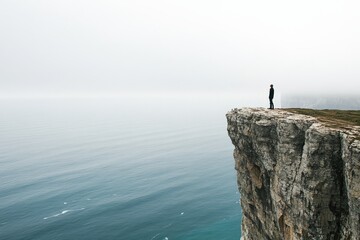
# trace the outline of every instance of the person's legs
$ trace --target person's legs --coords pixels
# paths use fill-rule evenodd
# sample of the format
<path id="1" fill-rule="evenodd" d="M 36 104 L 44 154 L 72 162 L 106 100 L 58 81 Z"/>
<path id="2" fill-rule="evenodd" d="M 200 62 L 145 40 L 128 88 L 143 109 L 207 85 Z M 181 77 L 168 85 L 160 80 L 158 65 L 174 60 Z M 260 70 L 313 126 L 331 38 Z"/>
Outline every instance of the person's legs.
<path id="1" fill-rule="evenodd" d="M 272 99 L 270 97 L 270 109 L 274 109 L 274 105 Z"/>

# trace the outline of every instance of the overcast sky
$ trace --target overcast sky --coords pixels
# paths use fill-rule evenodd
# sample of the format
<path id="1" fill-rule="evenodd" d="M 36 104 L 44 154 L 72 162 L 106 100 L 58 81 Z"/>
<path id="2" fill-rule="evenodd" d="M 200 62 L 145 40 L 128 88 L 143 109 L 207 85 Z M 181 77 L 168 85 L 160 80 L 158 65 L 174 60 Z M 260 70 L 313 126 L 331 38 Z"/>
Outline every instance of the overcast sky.
<path id="1" fill-rule="evenodd" d="M 270 83 L 283 92 L 308 92 L 312 90 L 327 93 L 359 92 L 360 86 L 360 18 L 358 1 L 308 0 L 302 1 L 216 0 L 31 0 L 0 0 L 0 94 L 51 94 L 145 92 L 233 92 L 267 90 Z"/>

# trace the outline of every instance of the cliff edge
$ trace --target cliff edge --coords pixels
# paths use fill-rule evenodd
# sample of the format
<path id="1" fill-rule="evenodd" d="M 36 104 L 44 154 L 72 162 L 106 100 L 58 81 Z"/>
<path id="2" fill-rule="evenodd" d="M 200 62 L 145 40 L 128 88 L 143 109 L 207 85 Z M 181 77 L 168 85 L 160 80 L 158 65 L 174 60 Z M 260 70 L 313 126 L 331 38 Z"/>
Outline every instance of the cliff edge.
<path id="1" fill-rule="evenodd" d="M 238 185 L 241 196 L 241 205 L 243 213 L 242 224 L 242 232 L 244 240 L 284 240 L 311 239 L 360 240 L 360 127 L 351 125 L 339 127 L 330 126 L 314 117 L 294 113 L 284 110 L 271 110 L 260 108 L 243 108 L 232 110 L 226 114 L 228 125 L 228 133 L 235 148 L 234 154 Z"/>

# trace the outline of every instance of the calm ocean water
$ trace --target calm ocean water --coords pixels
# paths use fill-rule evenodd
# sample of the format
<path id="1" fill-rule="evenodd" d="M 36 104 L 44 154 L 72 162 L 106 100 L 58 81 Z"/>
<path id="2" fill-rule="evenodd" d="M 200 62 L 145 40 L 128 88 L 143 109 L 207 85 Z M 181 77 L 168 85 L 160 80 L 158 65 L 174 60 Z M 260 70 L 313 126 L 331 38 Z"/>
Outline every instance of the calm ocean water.
<path id="1" fill-rule="evenodd" d="M 0 200 L 0 239 L 34 239 L 38 240 L 61 239 L 69 239 L 180 240 L 202 239 L 211 240 L 238 240 L 240 236 L 241 211 L 232 154 L 233 148 L 227 136 L 225 113 L 237 103 L 232 100 L 222 102 L 217 99 L 152 99 L 122 98 L 114 100 L 55 100 L 3 100 L 0 104 Z"/>

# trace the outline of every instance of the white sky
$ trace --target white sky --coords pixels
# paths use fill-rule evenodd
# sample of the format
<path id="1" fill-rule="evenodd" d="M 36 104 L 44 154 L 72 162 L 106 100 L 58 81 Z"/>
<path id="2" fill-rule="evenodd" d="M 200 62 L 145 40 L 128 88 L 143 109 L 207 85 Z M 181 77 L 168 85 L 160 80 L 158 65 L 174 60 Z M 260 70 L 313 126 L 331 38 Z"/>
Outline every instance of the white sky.
<path id="1" fill-rule="evenodd" d="M 360 88 L 360 2 L 341 0 L 266 1 L 254 0 L 241 1 L 228 0 L 72 0 L 0 0 L 0 95 L 39 94 L 109 94 L 121 92 L 183 92 L 232 93 L 258 91 L 267 91 L 270 83 L 283 92 L 356 93 Z"/>

